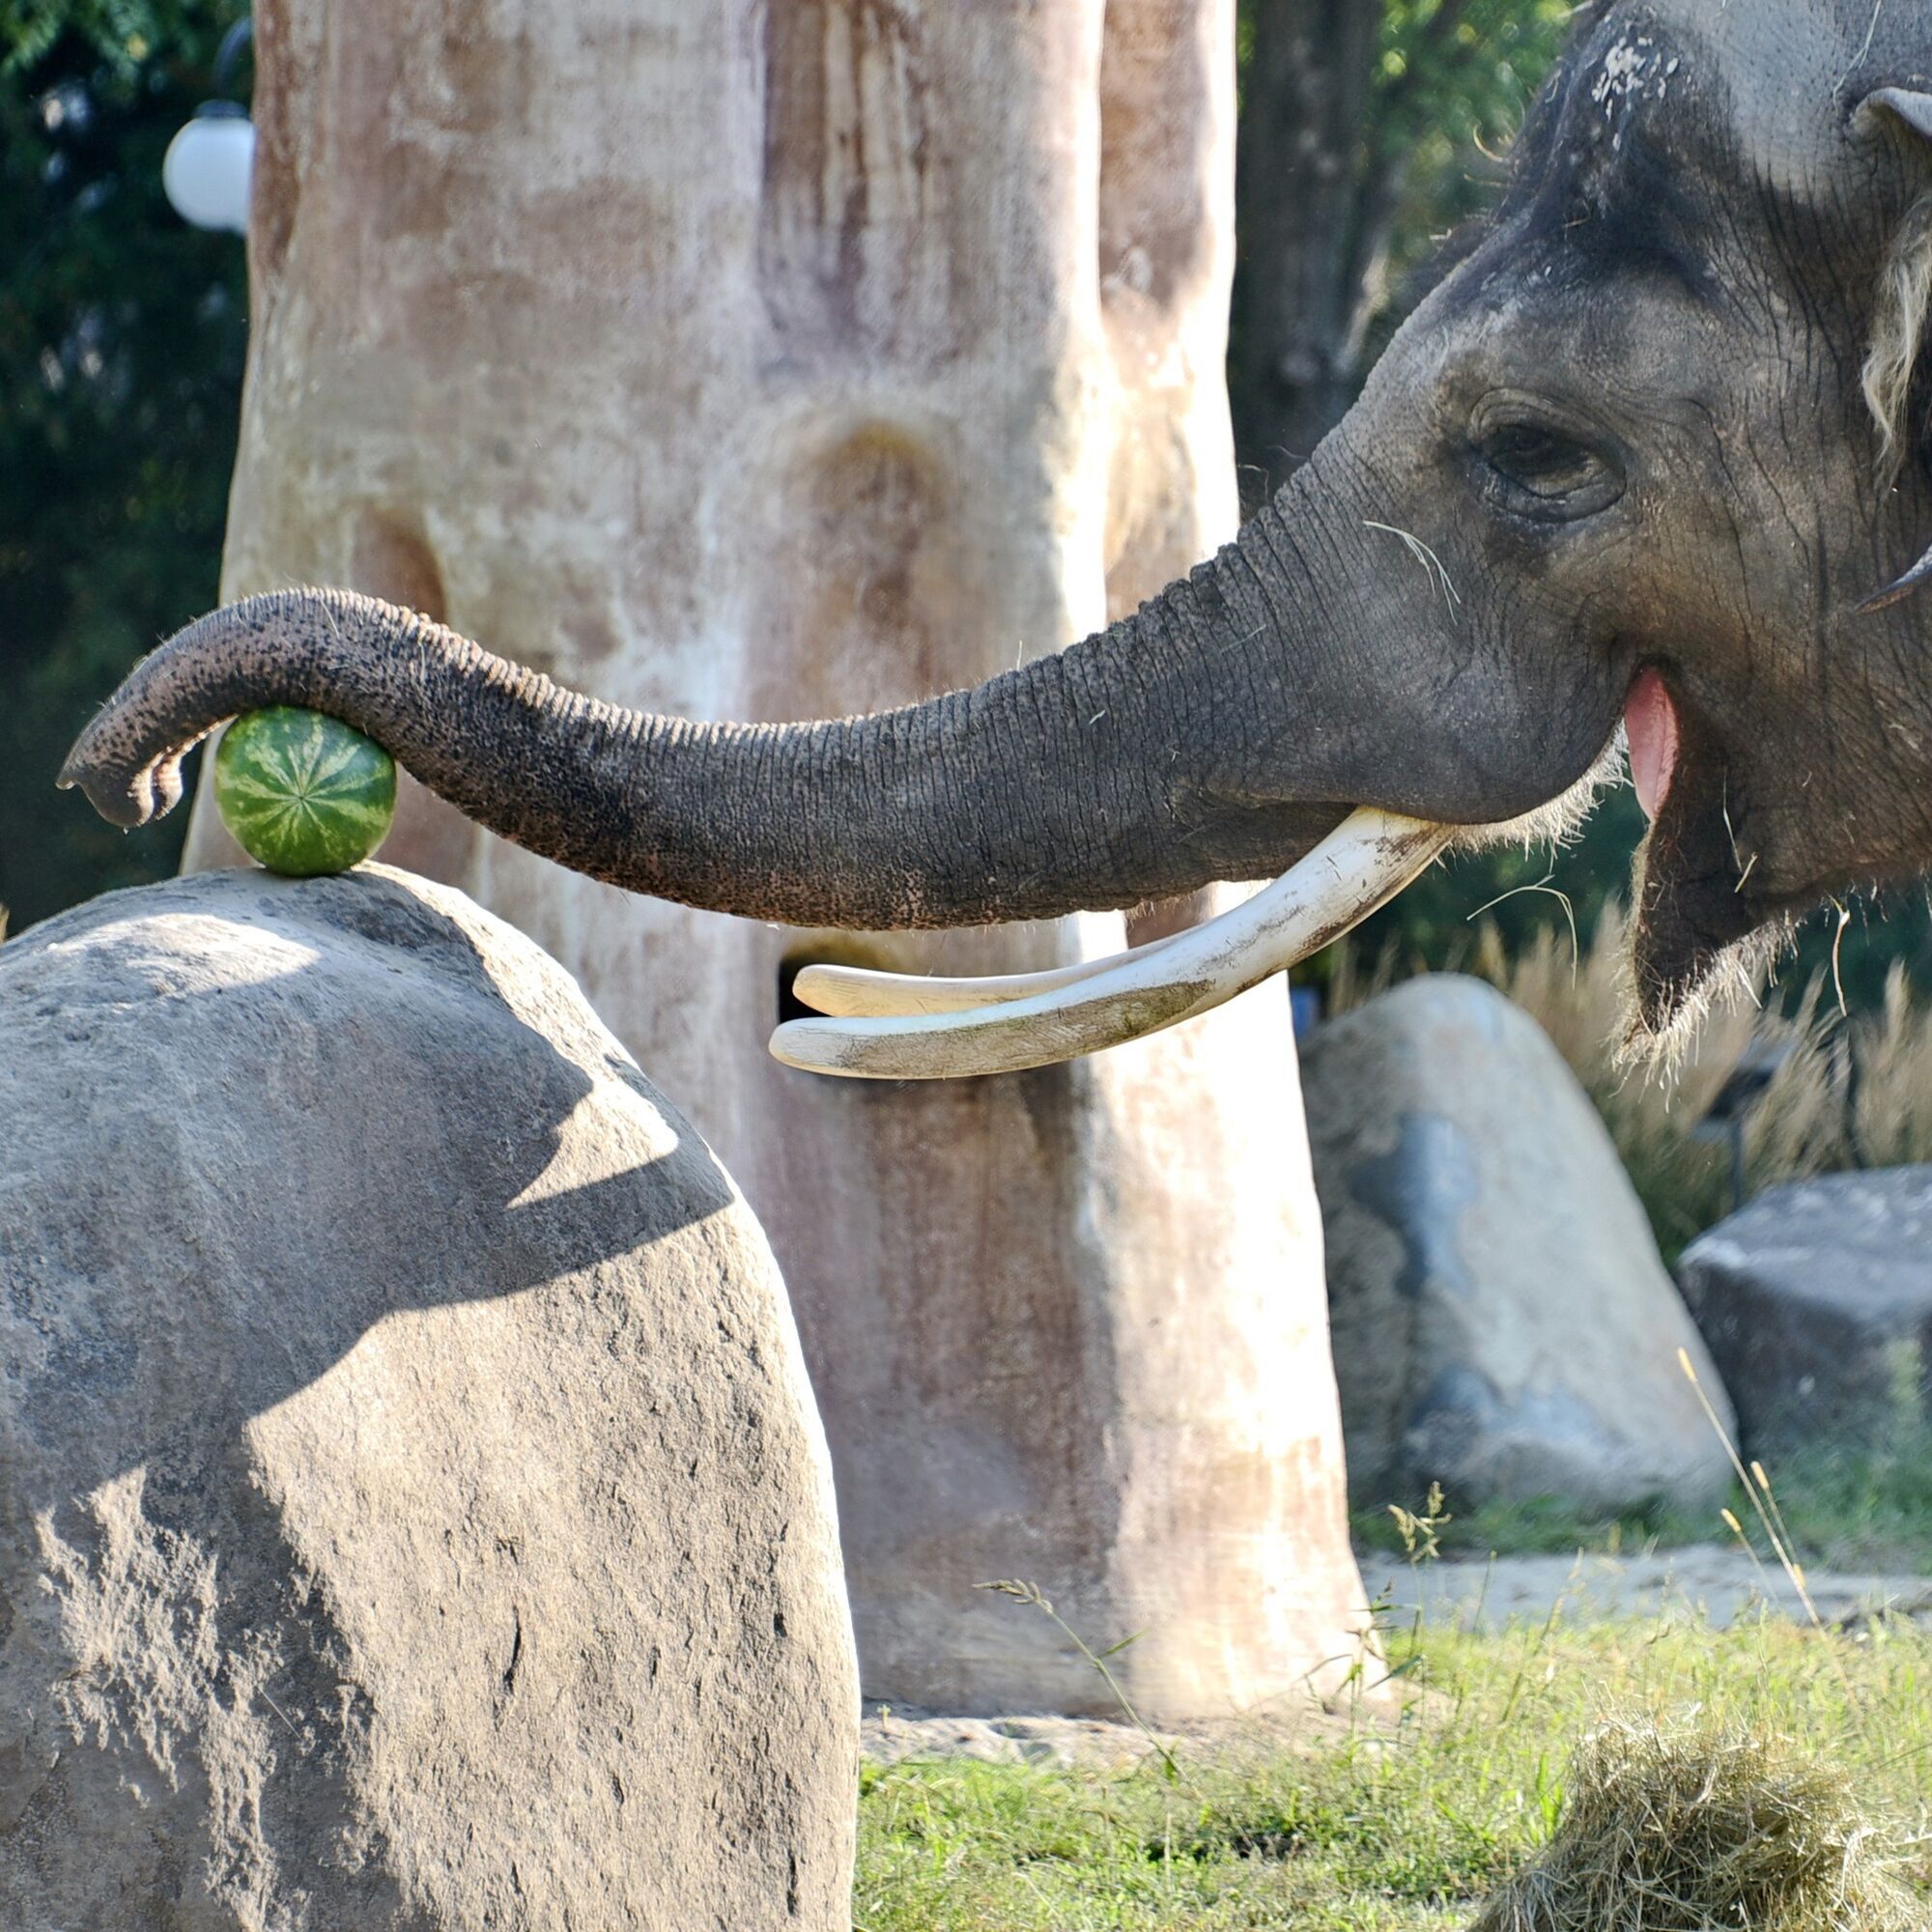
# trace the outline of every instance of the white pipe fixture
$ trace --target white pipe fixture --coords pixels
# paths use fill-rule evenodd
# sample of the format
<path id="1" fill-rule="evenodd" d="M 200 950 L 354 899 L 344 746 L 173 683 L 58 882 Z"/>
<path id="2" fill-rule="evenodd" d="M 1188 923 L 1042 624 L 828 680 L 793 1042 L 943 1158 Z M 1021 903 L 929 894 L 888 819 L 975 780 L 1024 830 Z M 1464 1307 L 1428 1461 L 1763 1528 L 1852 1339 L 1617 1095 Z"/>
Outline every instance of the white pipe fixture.
<path id="1" fill-rule="evenodd" d="M 186 221 L 202 229 L 245 234 L 247 229 L 255 135 L 254 126 L 242 109 L 230 102 L 209 102 L 173 137 L 163 161 L 162 184 L 169 202 Z"/>

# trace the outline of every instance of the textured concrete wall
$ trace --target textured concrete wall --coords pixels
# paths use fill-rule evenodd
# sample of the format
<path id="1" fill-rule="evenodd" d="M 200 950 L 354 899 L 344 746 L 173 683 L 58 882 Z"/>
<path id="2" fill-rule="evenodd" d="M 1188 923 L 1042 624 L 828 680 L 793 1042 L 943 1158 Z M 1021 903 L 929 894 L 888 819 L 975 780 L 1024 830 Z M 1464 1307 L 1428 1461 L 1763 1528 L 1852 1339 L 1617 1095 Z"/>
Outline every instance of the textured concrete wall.
<path id="1" fill-rule="evenodd" d="M 790 718 L 887 705 L 973 681 L 1075 639 L 1227 537 L 1236 500 L 1221 363 L 1232 247 L 1233 1 L 582 0 L 539 10 L 499 0 L 263 0 L 253 271 L 256 325 L 224 583 L 231 596 L 303 580 L 346 583 L 424 609 L 497 649 L 611 699 L 708 717 Z M 696 1118 L 765 1219 L 790 1284 L 835 1457 L 867 1689 L 898 1700 L 971 1709 L 1091 1705 L 1099 1692 L 1042 1619 L 971 1588 L 992 1576 L 1035 1577 L 1096 1642 L 1145 1629 L 1122 1671 L 1155 1712 L 1213 1711 L 1282 1691 L 1353 1641 L 1361 1599 L 1347 1543 L 1320 1240 L 1280 985 L 1179 1032 L 1067 1068 L 923 1091 L 858 1089 L 778 1068 L 764 1054 L 781 961 L 826 955 L 952 972 L 1034 968 L 1122 943 L 1120 918 L 913 940 L 790 934 L 627 897 L 497 843 L 413 792 L 385 858 L 463 886 L 565 961 L 649 1072 Z M 235 856 L 204 810 L 189 863 Z"/>

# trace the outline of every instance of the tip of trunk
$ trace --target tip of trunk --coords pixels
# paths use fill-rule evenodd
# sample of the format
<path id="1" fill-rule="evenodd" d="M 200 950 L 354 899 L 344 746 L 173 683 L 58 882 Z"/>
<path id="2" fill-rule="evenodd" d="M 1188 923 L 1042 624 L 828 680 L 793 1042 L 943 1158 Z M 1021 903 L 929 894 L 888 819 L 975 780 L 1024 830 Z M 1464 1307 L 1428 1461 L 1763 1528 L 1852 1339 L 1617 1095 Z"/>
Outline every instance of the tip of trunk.
<path id="1" fill-rule="evenodd" d="M 58 789 L 79 788 L 102 818 L 126 830 L 133 830 L 170 811 L 182 799 L 181 753 L 169 754 L 151 762 L 130 761 L 115 753 L 105 712 L 78 739 L 65 760 L 55 781 Z"/>

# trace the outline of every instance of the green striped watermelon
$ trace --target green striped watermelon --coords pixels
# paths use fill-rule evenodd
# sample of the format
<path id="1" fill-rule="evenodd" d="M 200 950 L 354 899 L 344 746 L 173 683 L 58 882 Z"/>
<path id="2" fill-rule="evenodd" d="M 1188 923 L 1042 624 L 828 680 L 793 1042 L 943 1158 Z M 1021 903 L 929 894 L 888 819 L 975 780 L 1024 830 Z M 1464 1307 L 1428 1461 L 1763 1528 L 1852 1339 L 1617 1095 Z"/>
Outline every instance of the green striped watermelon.
<path id="1" fill-rule="evenodd" d="M 227 727 L 214 756 L 213 794 L 222 821 L 245 851 L 270 870 L 299 878 L 344 871 L 373 854 L 387 834 L 395 814 L 396 772 L 390 755 L 363 734 L 337 719 L 307 709 L 278 705 L 243 715 Z"/>

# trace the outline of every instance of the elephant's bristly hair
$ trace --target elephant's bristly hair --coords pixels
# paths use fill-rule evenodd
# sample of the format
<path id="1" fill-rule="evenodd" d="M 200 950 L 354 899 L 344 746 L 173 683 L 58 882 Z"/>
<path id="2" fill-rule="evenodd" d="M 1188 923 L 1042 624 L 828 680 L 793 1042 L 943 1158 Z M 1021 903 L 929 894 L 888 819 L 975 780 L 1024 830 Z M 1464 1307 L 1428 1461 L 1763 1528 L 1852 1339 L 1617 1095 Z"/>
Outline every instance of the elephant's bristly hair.
<path id="1" fill-rule="evenodd" d="M 1895 478 L 1915 440 L 1908 416 L 1916 370 L 1932 332 L 1932 192 L 1920 197 L 1903 218 L 1887 252 L 1879 286 L 1872 342 L 1862 372 L 1862 390 L 1879 430 L 1881 475 L 1888 484 Z"/>

